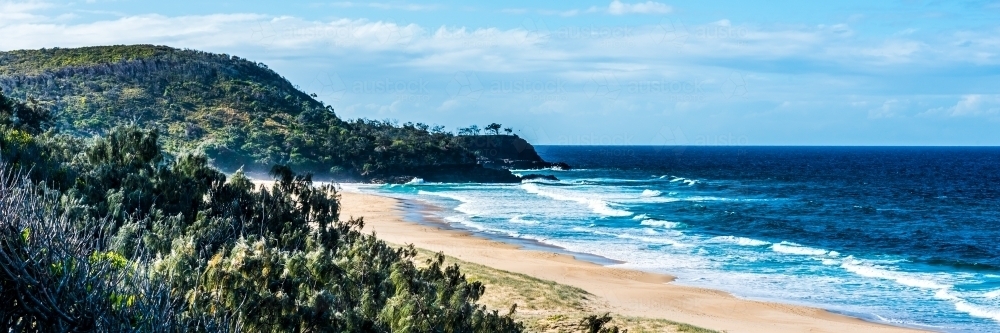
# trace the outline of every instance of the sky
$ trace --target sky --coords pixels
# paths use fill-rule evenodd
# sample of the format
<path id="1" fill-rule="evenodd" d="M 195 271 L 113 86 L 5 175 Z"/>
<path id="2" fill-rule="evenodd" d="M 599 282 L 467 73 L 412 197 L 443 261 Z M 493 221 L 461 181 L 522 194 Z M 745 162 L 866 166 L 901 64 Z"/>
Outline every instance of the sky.
<path id="1" fill-rule="evenodd" d="M 383 2 L 153 1 L 107 0 L 67 1 L 0 1 L 0 50 L 123 44 L 155 44 L 235 55 L 265 64 L 308 93 L 314 93 L 344 118 L 388 119 L 445 126 L 449 130 L 498 122 L 535 144 L 598 145 L 1000 145 L 1000 1 L 706 1 L 692 2 L 624 1 Z"/>

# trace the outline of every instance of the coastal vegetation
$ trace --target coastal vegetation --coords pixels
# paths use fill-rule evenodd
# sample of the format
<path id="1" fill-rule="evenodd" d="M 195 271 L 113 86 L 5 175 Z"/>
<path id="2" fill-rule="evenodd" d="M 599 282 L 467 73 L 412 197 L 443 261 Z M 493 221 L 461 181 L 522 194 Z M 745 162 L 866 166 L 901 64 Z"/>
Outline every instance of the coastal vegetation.
<path id="1" fill-rule="evenodd" d="M 364 219 L 340 220 L 338 196 L 334 187 L 313 185 L 310 174 L 294 174 L 288 166 L 278 165 L 270 171 L 277 181 L 271 188 L 255 187 L 241 171 L 229 177 L 211 167 L 203 155 L 164 155 L 157 132 L 130 126 L 114 128 L 101 138 L 81 139 L 46 128 L 46 118 L 44 110 L 0 96 L 0 148 L 4 158 L 0 168 L 0 296 L 0 322 L 13 331 L 269 331 L 484 332 L 520 332 L 523 326 L 511 318 L 512 311 L 491 311 L 475 303 L 484 291 L 483 284 L 467 280 L 457 265 L 445 266 L 440 255 L 419 266 L 414 263 L 415 249 L 391 247 L 374 236 L 360 233 Z"/>
<path id="2" fill-rule="evenodd" d="M 618 332 L 604 317 L 587 317 L 586 291 L 471 264 L 471 277 L 451 258 L 405 246 L 390 245 L 369 234 L 360 233 L 364 219 L 341 220 L 337 190 L 330 185 L 316 186 L 308 174 L 296 174 L 285 164 L 271 169 L 274 185 L 256 187 L 240 170 L 229 177 L 210 166 L 203 155 L 169 155 L 163 151 L 157 131 L 128 126 L 115 128 L 103 136 L 84 139 L 58 132 L 51 124 L 52 115 L 42 107 L 0 96 L 0 278 L 0 323 L 15 332 L 80 331 L 219 332 L 232 331 L 523 332 L 526 320 L 533 330 L 581 331 L 595 326 L 598 332 Z M 496 289 L 485 304 L 477 303 L 486 293 L 487 284 Z M 519 317 L 515 310 L 520 302 L 532 316 Z"/>
<path id="3" fill-rule="evenodd" d="M 271 165 L 282 164 L 297 170 L 335 179 L 380 182 L 408 181 L 414 177 L 444 181 L 517 182 L 518 178 L 502 168 L 483 169 L 480 162 L 491 157 L 477 154 L 476 140 L 464 140 L 461 135 L 472 135 L 463 131 L 458 136 L 448 132 L 442 126 L 369 119 L 343 120 L 336 115 L 333 108 L 316 100 L 316 95 L 303 92 L 264 64 L 229 55 L 148 45 L 65 48 L 0 52 L 0 86 L 8 96 L 28 101 L 31 106 L 43 106 L 53 112 L 52 128 L 80 137 L 106 134 L 119 126 L 132 125 L 145 129 L 155 129 L 165 151 L 170 155 L 203 154 L 212 165 L 230 173 L 242 167 L 246 171 L 266 172 Z M 495 135 L 500 136 L 500 125 L 495 123 L 485 126 Z M 533 162 L 544 163 L 536 154 Z"/>

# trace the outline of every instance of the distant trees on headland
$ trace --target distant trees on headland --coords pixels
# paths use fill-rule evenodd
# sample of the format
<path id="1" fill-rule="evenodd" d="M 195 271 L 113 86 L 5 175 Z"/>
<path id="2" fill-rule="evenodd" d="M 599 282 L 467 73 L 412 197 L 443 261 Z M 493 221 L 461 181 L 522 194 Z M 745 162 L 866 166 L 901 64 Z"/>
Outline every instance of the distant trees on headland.
<path id="1" fill-rule="evenodd" d="M 482 129 L 477 125 L 472 125 L 468 127 L 458 129 L 458 135 L 464 135 L 468 136 L 479 135 L 485 130 L 487 134 L 497 135 L 501 135 L 501 130 L 503 130 L 506 135 L 513 135 L 513 129 L 509 127 L 503 128 L 501 124 L 497 123 L 490 123 Z"/>

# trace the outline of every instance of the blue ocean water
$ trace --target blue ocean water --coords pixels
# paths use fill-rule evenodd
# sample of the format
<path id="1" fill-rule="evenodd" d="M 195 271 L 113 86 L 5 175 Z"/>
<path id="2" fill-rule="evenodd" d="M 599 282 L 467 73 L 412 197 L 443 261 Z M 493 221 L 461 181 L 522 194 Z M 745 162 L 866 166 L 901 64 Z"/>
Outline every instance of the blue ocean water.
<path id="1" fill-rule="evenodd" d="M 454 226 L 474 230 L 482 235 L 533 240 L 575 252 L 596 255 L 623 262 L 618 266 L 678 276 L 677 283 L 725 290 L 742 297 L 815 306 L 877 322 L 951 332 L 1000 332 L 1000 148 L 890 147 L 743 147 L 541 146 L 536 149 L 545 160 L 567 162 L 576 169 L 516 172 L 553 174 L 561 181 L 539 181 L 512 185 L 414 183 L 394 186 L 362 186 L 361 190 L 430 202 L 448 208 L 442 217 Z"/>

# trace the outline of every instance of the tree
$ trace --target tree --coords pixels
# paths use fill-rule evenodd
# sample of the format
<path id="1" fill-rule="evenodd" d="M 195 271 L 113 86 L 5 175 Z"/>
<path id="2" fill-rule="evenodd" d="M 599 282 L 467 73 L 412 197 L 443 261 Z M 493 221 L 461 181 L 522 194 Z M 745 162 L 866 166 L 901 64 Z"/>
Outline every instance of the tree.
<path id="1" fill-rule="evenodd" d="M 499 135 L 502 125 L 497 123 L 491 123 L 485 127 L 485 130 L 489 131 L 493 131 L 495 135 Z"/>
<path id="2" fill-rule="evenodd" d="M 51 126 L 54 120 L 52 113 L 46 108 L 40 106 L 38 101 L 33 98 L 29 97 L 27 103 L 23 103 L 6 97 L 1 87 L 0 90 L 0 125 L 16 128 L 26 131 L 31 134 L 38 134 L 43 132 Z"/>
<path id="3" fill-rule="evenodd" d="M 481 131 L 481 130 L 477 125 L 473 125 L 469 127 L 469 128 L 472 134 L 479 135 Z"/>
<path id="4" fill-rule="evenodd" d="M 627 330 L 623 330 L 616 326 L 606 327 L 604 326 L 614 319 L 607 313 L 599 317 L 595 315 L 591 315 L 582 319 L 579 326 L 589 333 L 627 333 Z"/>
<path id="5" fill-rule="evenodd" d="M 513 129 L 509 127 L 508 128 L 504 128 L 504 132 L 505 131 L 507 135 L 511 135 L 513 131 Z"/>

